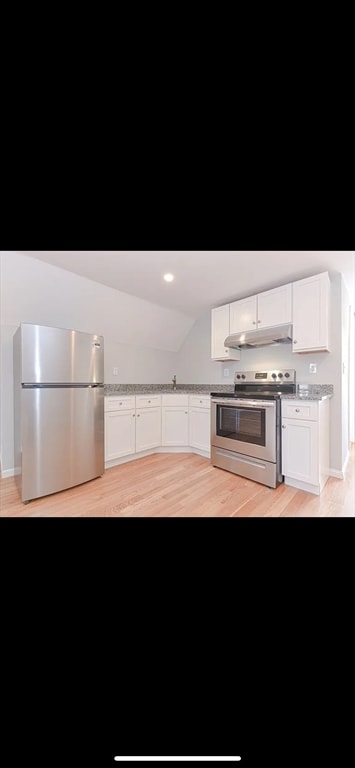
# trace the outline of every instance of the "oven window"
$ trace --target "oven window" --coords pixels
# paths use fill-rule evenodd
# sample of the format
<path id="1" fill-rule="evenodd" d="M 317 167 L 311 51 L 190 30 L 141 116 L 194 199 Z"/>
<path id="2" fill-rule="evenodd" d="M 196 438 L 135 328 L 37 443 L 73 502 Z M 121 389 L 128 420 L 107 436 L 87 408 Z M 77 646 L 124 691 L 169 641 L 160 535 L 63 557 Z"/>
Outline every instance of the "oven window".
<path id="1" fill-rule="evenodd" d="M 227 438 L 263 446 L 265 446 L 265 408 L 259 408 L 261 409 L 232 406 L 217 405 L 217 435 Z"/>

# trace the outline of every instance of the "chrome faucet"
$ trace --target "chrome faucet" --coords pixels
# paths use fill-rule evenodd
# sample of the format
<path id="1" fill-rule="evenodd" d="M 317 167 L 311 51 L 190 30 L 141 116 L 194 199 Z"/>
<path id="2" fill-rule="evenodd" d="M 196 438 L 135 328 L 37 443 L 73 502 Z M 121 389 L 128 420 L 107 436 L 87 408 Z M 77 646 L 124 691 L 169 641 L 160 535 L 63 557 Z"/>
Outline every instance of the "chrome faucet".
<path id="1" fill-rule="evenodd" d="M 176 376 L 175 374 L 172 380 L 173 384 L 173 389 L 175 390 L 177 389 L 176 384 Z"/>

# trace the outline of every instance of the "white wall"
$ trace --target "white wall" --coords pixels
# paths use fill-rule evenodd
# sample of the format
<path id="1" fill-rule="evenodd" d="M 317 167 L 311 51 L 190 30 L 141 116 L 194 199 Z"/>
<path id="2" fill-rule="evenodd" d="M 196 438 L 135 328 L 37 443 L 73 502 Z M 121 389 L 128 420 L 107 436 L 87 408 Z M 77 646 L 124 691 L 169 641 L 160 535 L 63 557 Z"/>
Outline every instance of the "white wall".
<path id="1" fill-rule="evenodd" d="M 177 382 L 192 383 L 232 384 L 235 370 L 260 370 L 278 368 L 292 368 L 296 370 L 296 383 L 334 384 L 334 396 L 330 402 L 330 418 L 331 468 L 341 472 L 343 464 L 343 449 L 342 426 L 343 419 L 342 406 L 347 410 L 347 404 L 342 402 L 342 328 L 344 311 L 344 301 L 346 297 L 342 275 L 339 273 L 331 277 L 330 307 L 331 319 L 330 335 L 331 353 L 293 354 L 289 345 L 242 350 L 240 361 L 231 363 L 212 362 L 210 358 L 211 330 L 211 322 L 210 311 L 196 321 L 177 355 Z M 312 361 L 317 364 L 317 374 L 309 374 L 309 365 Z M 225 369 L 229 371 L 228 379 L 222 374 Z"/>
<path id="2" fill-rule="evenodd" d="M 342 456 L 342 466 L 344 467 L 348 458 L 349 442 L 349 355 L 349 310 L 350 302 L 348 293 L 344 281 L 342 281 L 341 289 L 342 293 L 342 305 L 341 310 L 342 314 L 341 318 L 342 322 L 341 345 L 342 361 L 341 359 L 342 369 Z"/>
<path id="3" fill-rule="evenodd" d="M 21 321 L 102 334 L 105 342 L 105 383 L 169 383 L 176 372 L 176 352 L 195 320 L 177 311 L 161 307 L 122 292 L 115 290 L 28 256 L 14 252 L 2 252 L 0 256 L 1 282 L 1 426 L 0 452 L 3 472 L 13 469 L 13 383 L 12 352 L 13 334 Z M 118 367 L 118 376 L 113 375 L 113 367 Z"/>
<path id="4" fill-rule="evenodd" d="M 349 437 L 350 441 L 355 443 L 355 308 L 355 296 L 352 301 L 352 305 L 350 311 L 350 331 L 349 348 L 350 356 L 349 393 L 350 397 L 349 416 L 350 432 Z"/>

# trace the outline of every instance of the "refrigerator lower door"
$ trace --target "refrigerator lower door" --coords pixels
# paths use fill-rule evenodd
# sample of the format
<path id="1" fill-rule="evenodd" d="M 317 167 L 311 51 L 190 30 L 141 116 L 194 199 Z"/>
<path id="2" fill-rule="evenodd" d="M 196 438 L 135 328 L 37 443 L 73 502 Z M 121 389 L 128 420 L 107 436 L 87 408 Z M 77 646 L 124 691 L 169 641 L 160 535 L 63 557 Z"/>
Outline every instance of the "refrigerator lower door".
<path id="1" fill-rule="evenodd" d="M 22 388 L 22 436 L 21 491 L 22 501 L 26 501 L 53 493 L 82 483 L 104 474 L 104 394 L 103 387 L 57 388 Z"/>

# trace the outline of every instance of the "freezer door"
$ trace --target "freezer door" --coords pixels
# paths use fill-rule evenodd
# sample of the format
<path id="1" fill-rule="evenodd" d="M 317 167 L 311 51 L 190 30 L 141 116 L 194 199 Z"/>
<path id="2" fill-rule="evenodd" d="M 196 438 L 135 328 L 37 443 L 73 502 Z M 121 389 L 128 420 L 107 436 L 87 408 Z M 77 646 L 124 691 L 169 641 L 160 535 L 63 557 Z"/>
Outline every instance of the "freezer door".
<path id="1" fill-rule="evenodd" d="M 22 435 L 21 498 L 25 501 L 63 490 L 104 474 L 104 394 L 103 387 L 63 388 L 22 388 Z"/>
<path id="2" fill-rule="evenodd" d="M 21 324 L 21 350 L 22 366 L 21 379 L 22 383 L 104 383 L 104 341 L 102 336 L 94 335 L 76 331 L 31 324 Z"/>

